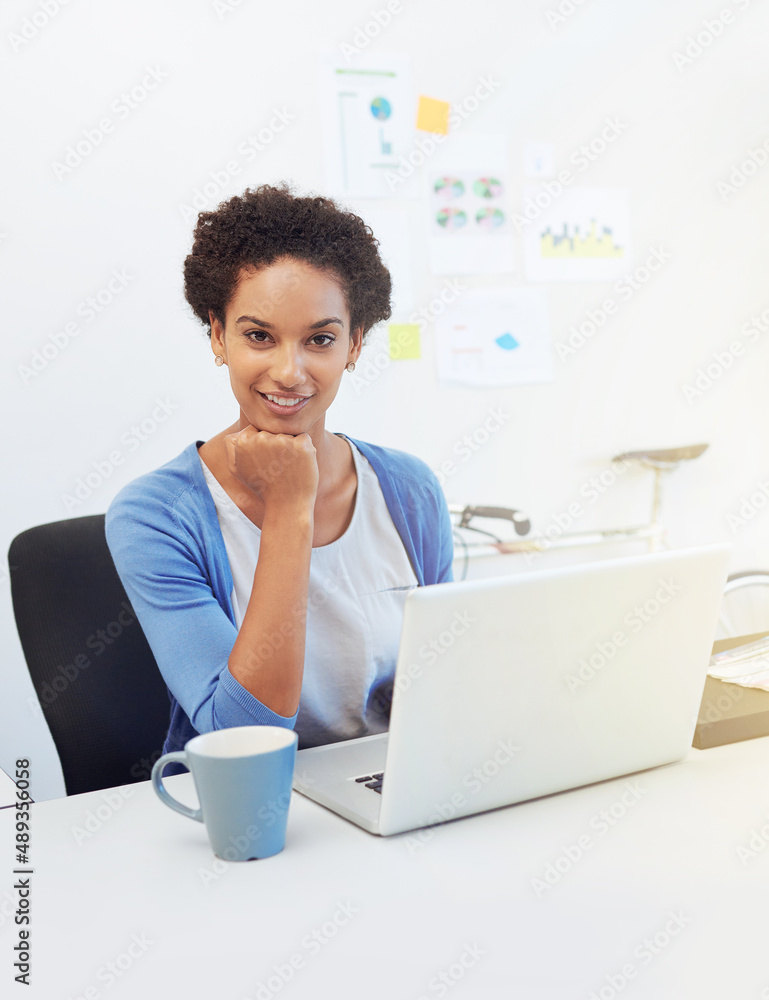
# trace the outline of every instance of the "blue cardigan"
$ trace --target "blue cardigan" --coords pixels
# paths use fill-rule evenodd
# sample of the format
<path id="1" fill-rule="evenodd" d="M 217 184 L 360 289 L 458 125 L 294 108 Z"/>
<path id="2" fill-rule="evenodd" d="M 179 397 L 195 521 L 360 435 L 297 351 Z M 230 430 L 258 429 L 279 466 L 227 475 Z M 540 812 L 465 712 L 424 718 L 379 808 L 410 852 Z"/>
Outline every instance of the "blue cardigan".
<path id="1" fill-rule="evenodd" d="M 180 749 L 196 734 L 233 726 L 261 724 L 293 728 L 297 716 L 282 717 L 264 705 L 231 676 L 227 663 L 238 633 L 231 603 L 233 580 L 214 502 L 204 476 L 195 442 L 170 462 L 126 485 L 112 501 L 106 515 L 106 538 L 116 567 L 169 690 L 171 705 L 170 725 L 163 752 Z M 423 460 L 409 454 L 349 438 L 369 461 L 377 476 L 390 514 L 406 550 L 420 586 L 451 581 L 453 553 L 452 527 L 446 501 L 436 477 Z"/>

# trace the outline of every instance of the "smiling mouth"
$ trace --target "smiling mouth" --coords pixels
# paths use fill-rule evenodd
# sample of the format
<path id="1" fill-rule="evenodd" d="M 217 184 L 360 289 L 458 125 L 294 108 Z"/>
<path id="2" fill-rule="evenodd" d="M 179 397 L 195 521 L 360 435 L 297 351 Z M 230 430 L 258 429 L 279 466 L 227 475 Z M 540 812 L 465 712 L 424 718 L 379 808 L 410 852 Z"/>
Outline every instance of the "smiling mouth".
<path id="1" fill-rule="evenodd" d="M 312 396 L 286 396 L 262 393 L 258 393 L 263 399 L 270 410 L 274 412 L 290 414 L 299 411 L 302 407 Z"/>

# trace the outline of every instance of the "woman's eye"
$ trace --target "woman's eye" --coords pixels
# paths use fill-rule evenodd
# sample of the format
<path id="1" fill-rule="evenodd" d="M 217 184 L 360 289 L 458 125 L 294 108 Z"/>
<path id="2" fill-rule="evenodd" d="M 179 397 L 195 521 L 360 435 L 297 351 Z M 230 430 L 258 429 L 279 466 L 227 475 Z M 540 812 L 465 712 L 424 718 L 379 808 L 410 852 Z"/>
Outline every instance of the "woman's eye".
<path id="1" fill-rule="evenodd" d="M 321 347 L 329 347 L 337 340 L 334 336 L 327 334 L 318 334 L 313 337 L 311 342 Z M 263 339 L 270 336 L 266 331 L 258 330 L 253 330 L 246 334 L 247 338 L 257 343 L 262 343 L 267 342 Z"/>

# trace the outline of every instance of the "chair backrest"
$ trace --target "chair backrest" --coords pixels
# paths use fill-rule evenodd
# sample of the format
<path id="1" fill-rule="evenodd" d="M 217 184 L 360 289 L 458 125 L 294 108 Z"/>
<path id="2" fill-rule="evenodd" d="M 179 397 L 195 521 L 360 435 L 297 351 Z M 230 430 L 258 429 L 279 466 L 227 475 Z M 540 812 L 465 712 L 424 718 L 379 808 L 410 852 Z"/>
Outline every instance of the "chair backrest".
<path id="1" fill-rule="evenodd" d="M 169 723 L 169 697 L 164 681 L 115 568 L 105 539 L 103 514 L 75 518 L 37 526 L 20 533 L 11 544 L 8 555 L 14 613 L 19 636 L 33 684 L 60 758 L 67 795 L 148 779 L 153 761 L 160 755 Z"/>

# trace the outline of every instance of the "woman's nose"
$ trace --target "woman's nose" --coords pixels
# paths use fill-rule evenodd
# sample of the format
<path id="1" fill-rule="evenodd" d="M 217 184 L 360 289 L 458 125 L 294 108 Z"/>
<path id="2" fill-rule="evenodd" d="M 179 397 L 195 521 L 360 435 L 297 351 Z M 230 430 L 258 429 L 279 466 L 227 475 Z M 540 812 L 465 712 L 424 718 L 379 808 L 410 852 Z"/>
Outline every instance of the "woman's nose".
<path id="1" fill-rule="evenodd" d="M 286 345 L 277 352 L 271 367 L 271 375 L 274 380 L 289 389 L 303 380 L 303 366 L 300 349 Z"/>

